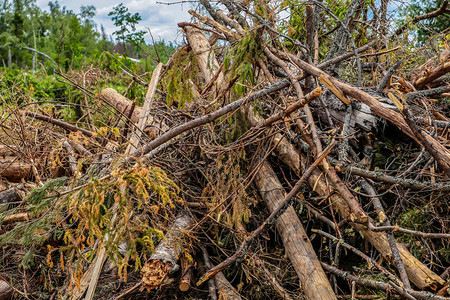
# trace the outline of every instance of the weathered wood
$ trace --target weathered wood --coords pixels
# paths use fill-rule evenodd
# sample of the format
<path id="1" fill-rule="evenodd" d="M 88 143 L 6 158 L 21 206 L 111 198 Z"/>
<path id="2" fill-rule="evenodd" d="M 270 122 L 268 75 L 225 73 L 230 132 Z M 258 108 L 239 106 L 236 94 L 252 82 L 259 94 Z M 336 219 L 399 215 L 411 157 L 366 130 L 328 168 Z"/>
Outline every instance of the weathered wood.
<path id="1" fill-rule="evenodd" d="M 433 272 L 417 259 L 404 247 L 398 244 L 399 252 L 409 278 L 416 286 L 422 289 L 430 287 L 435 287 L 444 283 L 443 279 Z M 333 193 L 332 189 L 324 178 L 324 174 L 319 170 L 315 170 L 308 180 L 310 187 L 321 196 L 327 197 L 332 205 L 332 208 L 338 212 L 343 219 L 350 219 L 351 210 L 346 201 L 339 193 Z M 280 134 L 276 134 L 273 141 L 276 146 L 275 151 L 281 155 L 277 156 L 299 176 L 301 176 L 301 163 L 307 159 L 300 155 L 297 149 Z M 392 258 L 390 247 L 385 233 L 371 231 L 365 226 L 361 224 L 352 223 L 352 226 L 364 236 L 389 262 Z M 265 121 L 261 118 L 256 116 L 251 110 L 247 110 L 249 113 L 249 118 L 250 124 L 254 125 Z M 367 222 L 374 224 L 370 217 Z"/>
<path id="2" fill-rule="evenodd" d="M 299 277 L 300 285 L 308 299 L 336 299 L 334 292 L 322 268 L 301 222 L 292 206 L 290 206 L 279 218 L 276 222 L 276 226 L 281 236 L 286 253 L 293 265 L 296 272 Z M 284 199 L 285 193 L 283 188 L 272 168 L 268 162 L 264 162 L 255 177 L 255 183 L 263 198 L 271 210 L 275 209 L 280 201 Z"/>
<path id="3" fill-rule="evenodd" d="M 192 218 L 186 213 L 181 213 L 176 219 L 167 232 L 163 241 L 159 243 L 151 257 L 144 265 L 141 270 L 143 286 L 149 291 L 159 287 L 167 280 L 169 275 L 179 269 L 178 263 L 182 249 L 182 240 L 183 232 L 188 229 L 192 222 Z"/>
<path id="4" fill-rule="evenodd" d="M 423 143 L 422 140 L 426 140 L 428 144 L 434 144 L 433 153 L 432 153 L 434 157 L 438 156 L 442 159 L 437 162 L 445 162 L 440 166 L 445 170 L 450 169 L 450 158 L 449 151 L 437 141 L 431 137 L 428 133 L 422 130 L 421 133 L 424 138 L 418 138 L 417 136 L 410 127 L 404 117 L 399 113 L 385 107 L 373 96 L 360 89 L 342 82 L 311 65 L 292 54 L 278 51 L 274 49 L 275 53 L 283 58 L 292 60 L 299 68 L 312 75 L 318 77 L 323 76 L 328 78 L 333 84 L 347 95 L 352 97 L 362 102 L 370 107 L 372 113 L 379 116 L 388 121 L 394 124 L 403 132 L 421 144 Z M 450 60 L 443 65 L 448 68 L 447 72 L 450 71 Z"/>
<path id="5" fill-rule="evenodd" d="M 132 103 L 132 101 L 122 95 L 112 88 L 106 88 L 101 91 L 100 96 L 108 103 L 119 111 L 124 112 L 125 115 L 128 115 L 128 113 L 131 107 Z M 135 107 L 131 117 L 130 118 L 132 122 L 137 123 L 139 119 L 139 117 L 141 113 L 142 108 L 138 107 Z"/>
<path id="6" fill-rule="evenodd" d="M 333 141 L 316 159 L 313 164 L 311 164 L 292 188 L 288 194 L 278 201 L 276 206 L 271 211 L 270 215 L 262 222 L 260 226 L 244 239 L 234 254 L 209 270 L 201 277 L 197 283 L 198 286 L 218 272 L 226 268 L 237 261 L 240 257 L 244 255 L 246 250 L 256 238 L 260 235 L 283 214 L 293 201 L 293 199 L 311 174 L 314 169 L 318 167 L 327 156 L 335 144 Z M 241 232 L 245 232 L 245 227 L 244 230 L 240 230 Z M 237 227 L 244 227 L 241 225 Z"/>
<path id="7" fill-rule="evenodd" d="M 192 267 L 188 267 L 188 268 L 184 274 L 181 278 L 179 283 L 179 287 L 180 291 L 184 292 L 188 291 L 191 287 L 191 282 L 193 274 L 193 272 Z"/>
<path id="8" fill-rule="evenodd" d="M 212 299 L 217 299 L 217 294 L 219 295 L 219 299 L 236 300 L 242 300 L 241 296 L 228 280 L 225 277 L 222 272 L 219 272 L 213 276 L 214 284 L 209 282 L 213 279 L 208 280 L 209 289 L 210 291 L 210 295 Z M 202 247 L 202 256 L 204 264 L 207 269 L 211 269 L 213 267 L 211 263 L 206 249 Z"/>
<path id="9" fill-rule="evenodd" d="M 151 115 L 151 108 L 161 72 L 163 64 L 159 63 L 153 72 L 150 84 L 149 84 L 143 107 L 140 114 L 137 129 L 133 132 L 131 137 L 129 146 L 127 147 L 126 154 L 130 153 L 136 150 L 139 144 L 140 139 L 143 131 L 147 123 L 154 118 Z"/>
<path id="10" fill-rule="evenodd" d="M 24 179 L 30 176 L 32 167 L 31 164 L 18 160 L 12 157 L 7 157 L 4 159 L 0 159 L 0 178 L 5 178 L 9 181 L 14 182 L 19 182 Z"/>
<path id="11" fill-rule="evenodd" d="M 101 97 L 108 103 L 119 111 L 123 112 L 124 115 L 129 117 L 132 123 L 137 123 L 140 121 L 140 117 L 144 109 L 143 107 L 133 106 L 133 102 L 127 98 L 123 96 L 112 88 L 106 88 L 101 91 Z M 149 137 L 154 138 L 160 134 L 160 129 L 163 132 L 167 131 L 170 128 L 163 121 L 159 121 L 152 116 L 149 111 L 146 115 L 146 122 L 144 123 L 146 126 L 151 125 L 158 125 L 154 127 L 152 126 L 147 129 L 144 125 L 144 129 L 140 130 L 140 132 L 145 132 Z M 150 84 L 149 88 L 152 86 Z M 156 91 L 156 85 L 155 88 Z M 159 127 L 159 129 L 156 128 Z"/>
<path id="12" fill-rule="evenodd" d="M 14 202 L 18 202 L 22 201 L 22 196 L 21 196 L 16 188 L 10 188 L 10 189 L 0 192 L 0 204 L 4 204 Z"/>
<path id="13" fill-rule="evenodd" d="M 195 55 L 202 75 L 204 79 L 206 84 L 210 82 L 214 77 L 219 70 L 219 65 L 212 49 L 208 41 L 202 32 L 196 28 L 190 27 L 189 26 L 184 28 L 186 35 L 187 39 Z M 216 86 L 220 86 L 223 81 L 223 76 L 221 73 L 216 80 Z"/>
<path id="14" fill-rule="evenodd" d="M 13 293 L 13 290 L 11 286 L 5 281 L 0 279 L 0 300 L 5 300 L 10 299 Z"/>

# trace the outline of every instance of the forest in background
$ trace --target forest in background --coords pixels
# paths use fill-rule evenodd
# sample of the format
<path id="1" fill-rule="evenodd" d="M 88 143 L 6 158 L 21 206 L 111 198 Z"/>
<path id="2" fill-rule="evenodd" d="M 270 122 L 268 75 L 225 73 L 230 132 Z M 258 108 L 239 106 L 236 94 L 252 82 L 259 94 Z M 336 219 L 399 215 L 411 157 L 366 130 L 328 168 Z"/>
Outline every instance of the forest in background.
<path id="1" fill-rule="evenodd" d="M 190 2 L 192 19 L 177 24 L 185 39 L 181 46 L 165 42 L 144 43 L 146 33 L 135 29 L 141 18 L 119 3 L 109 14 L 117 29 L 111 38 L 93 22 L 94 6 L 84 6 L 78 15 L 51 1 L 49 13 L 29 1 L 4 1 L 1 15 L 0 76 L 0 299 L 130 299 L 365 299 L 448 299 L 450 292 L 450 221 L 449 200 L 450 182 L 450 38 L 448 1 L 344 0 L 332 1 L 258 0 Z"/>

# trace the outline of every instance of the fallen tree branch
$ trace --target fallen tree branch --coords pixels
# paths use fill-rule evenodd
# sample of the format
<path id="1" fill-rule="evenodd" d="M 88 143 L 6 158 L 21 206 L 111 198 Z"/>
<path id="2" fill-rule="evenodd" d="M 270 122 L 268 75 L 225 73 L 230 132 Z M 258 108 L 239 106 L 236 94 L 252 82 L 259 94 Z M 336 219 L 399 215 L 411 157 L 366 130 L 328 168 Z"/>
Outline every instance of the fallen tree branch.
<path id="1" fill-rule="evenodd" d="M 230 257 L 221 263 L 217 265 L 209 270 L 198 280 L 197 285 L 201 284 L 213 276 L 217 273 L 223 270 L 233 263 L 244 254 L 246 250 L 254 239 L 264 232 L 266 228 L 274 223 L 278 218 L 289 206 L 292 199 L 297 193 L 303 184 L 322 161 L 328 154 L 329 152 L 336 143 L 333 142 L 321 153 L 315 161 L 304 173 L 289 193 L 285 197 L 276 207 L 265 221 L 243 241 L 236 252 Z"/>
<path id="2" fill-rule="evenodd" d="M 62 128 L 69 132 L 75 132 L 79 131 L 83 134 L 89 137 L 93 137 L 94 133 L 90 131 L 83 128 L 78 127 L 69 123 L 47 116 L 28 111 L 26 111 L 25 114 L 30 117 L 33 118 L 53 124 Z"/>
<path id="3" fill-rule="evenodd" d="M 373 224 L 369 224 L 368 229 L 377 232 L 385 231 L 386 232 L 395 232 L 407 234 L 424 238 L 446 239 L 450 239 L 450 234 L 446 233 L 429 233 L 413 230 L 408 229 L 397 226 L 374 226 Z"/>
<path id="4" fill-rule="evenodd" d="M 390 284 L 387 284 L 383 282 L 371 280 L 369 279 L 358 277 L 327 264 L 323 262 L 321 262 L 324 269 L 335 274 L 344 279 L 356 282 L 358 285 L 365 286 L 373 288 L 380 290 L 387 290 Z M 430 300 L 430 299 L 443 300 L 449 300 L 450 298 L 438 296 L 428 292 L 424 291 L 417 291 L 409 289 L 404 290 L 409 294 L 419 299 Z"/>
<path id="5" fill-rule="evenodd" d="M 337 171 L 342 172 L 347 172 L 351 174 L 371 179 L 378 182 L 383 182 L 391 184 L 397 184 L 406 188 L 410 188 L 416 190 L 429 190 L 431 189 L 445 191 L 450 191 L 450 184 L 445 184 L 432 182 L 428 181 L 422 182 L 416 180 L 410 179 L 405 179 L 398 177 L 387 175 L 380 171 L 372 171 L 360 168 L 356 166 L 347 164 L 343 164 L 334 159 L 330 159 L 330 162 L 336 165 Z"/>
<path id="6" fill-rule="evenodd" d="M 289 86 L 290 82 L 287 80 L 281 80 L 258 91 L 250 94 L 245 97 L 235 101 L 211 113 L 175 127 L 171 129 L 151 142 L 131 153 L 129 157 L 126 158 L 125 163 L 129 164 L 135 162 L 137 158 L 148 153 L 173 138 L 187 131 L 211 122 L 224 115 L 239 108 L 244 104 L 252 101 Z"/>
<path id="7" fill-rule="evenodd" d="M 398 278 L 393 274 L 387 270 L 376 261 L 371 258 L 359 250 L 340 239 L 332 235 L 321 230 L 313 229 L 310 231 L 317 233 L 326 237 L 338 243 L 344 247 L 350 250 L 365 260 L 370 264 L 374 265 L 377 269 L 384 273 L 390 280 L 401 283 L 400 279 Z"/>

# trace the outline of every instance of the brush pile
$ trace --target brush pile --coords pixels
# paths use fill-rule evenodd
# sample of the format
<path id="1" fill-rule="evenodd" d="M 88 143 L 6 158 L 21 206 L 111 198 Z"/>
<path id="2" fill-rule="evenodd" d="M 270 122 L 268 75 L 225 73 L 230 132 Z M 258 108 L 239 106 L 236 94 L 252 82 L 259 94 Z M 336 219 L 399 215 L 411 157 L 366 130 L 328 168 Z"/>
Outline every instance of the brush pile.
<path id="1" fill-rule="evenodd" d="M 412 299 L 444 299 L 449 292 L 450 235 L 449 231 L 450 151 L 449 133 L 450 59 L 449 37 L 442 33 L 424 48 L 407 46 L 407 28 L 422 19 L 415 19 L 389 34 L 386 7 L 377 9 L 371 1 L 352 1 L 342 16 L 336 16 L 335 9 L 315 0 L 299 6 L 261 1 L 221 1 L 219 7 L 202 0 L 198 11 L 190 10 L 192 22 L 180 23 L 187 44 L 178 48 L 166 64 L 159 63 L 150 77 L 135 75 L 124 66 L 122 75 L 148 90 L 140 105 L 98 81 L 109 73 L 97 68 L 59 76 L 82 95 L 77 107 L 84 115 L 76 122 L 68 121 L 68 107 L 56 101 L 36 101 L 31 90 L 14 103 L 4 103 L 0 128 L 0 243 L 2 251 L 0 275 L 0 299 L 55 299 L 125 299 L 129 298 L 176 299 L 371 299 L 397 297 Z M 443 4 L 431 18 L 448 12 L 447 0 Z M 368 11 L 381 14 L 368 19 Z"/>

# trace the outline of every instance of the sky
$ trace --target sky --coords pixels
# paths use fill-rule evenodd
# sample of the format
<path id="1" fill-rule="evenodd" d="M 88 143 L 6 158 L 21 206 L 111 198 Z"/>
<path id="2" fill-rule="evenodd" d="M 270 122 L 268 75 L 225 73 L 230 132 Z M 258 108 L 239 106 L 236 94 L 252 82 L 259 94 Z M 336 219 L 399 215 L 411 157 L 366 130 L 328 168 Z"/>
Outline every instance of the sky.
<path id="1" fill-rule="evenodd" d="M 125 0 L 116 2 L 105 0 L 87 1 L 79 0 L 59 0 L 61 7 L 66 6 L 66 8 L 72 10 L 78 14 L 80 6 L 94 5 L 96 8 L 96 15 L 93 20 L 97 25 L 100 32 L 100 25 L 103 25 L 107 34 L 111 35 L 116 29 L 108 14 L 114 6 L 122 3 L 128 8 L 130 13 L 138 13 L 143 17 L 136 29 L 148 32 L 147 28 L 150 28 L 155 41 L 164 40 L 168 42 L 182 43 L 182 38 L 177 23 L 190 20 L 190 16 L 188 10 L 192 8 L 192 4 L 189 3 L 179 4 L 182 1 L 170 0 Z M 37 5 L 43 9 L 49 10 L 48 6 L 49 0 L 37 0 Z M 159 4 L 156 2 L 172 3 L 177 2 L 179 3 L 171 5 Z M 151 38 L 149 34 L 145 34 L 146 41 L 151 42 Z"/>

